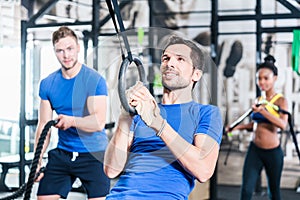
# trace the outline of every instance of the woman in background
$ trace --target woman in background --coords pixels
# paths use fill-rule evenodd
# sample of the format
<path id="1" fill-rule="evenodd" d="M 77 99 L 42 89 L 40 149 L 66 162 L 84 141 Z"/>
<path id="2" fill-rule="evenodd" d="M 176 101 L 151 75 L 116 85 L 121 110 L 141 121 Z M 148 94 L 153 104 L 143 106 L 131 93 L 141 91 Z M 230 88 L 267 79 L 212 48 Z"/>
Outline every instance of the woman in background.
<path id="1" fill-rule="evenodd" d="M 256 82 L 263 95 L 257 98 L 255 102 L 252 106 L 251 122 L 247 124 L 241 124 L 235 127 L 233 130 L 250 130 L 254 133 L 248 149 L 244 163 L 243 171 L 241 192 L 240 199 L 243 200 L 250 200 L 254 191 L 257 179 L 259 176 L 263 168 L 265 168 L 268 184 L 268 194 L 270 199 L 275 200 L 281 199 L 280 188 L 280 182 L 283 166 L 283 159 L 284 155 L 280 145 L 280 141 L 277 134 L 278 128 L 285 129 L 288 122 L 288 116 L 277 112 L 272 105 L 278 106 L 284 110 L 288 110 L 287 100 L 282 95 L 275 92 L 274 86 L 277 79 L 278 71 L 274 63 L 276 61 L 273 56 L 269 55 L 264 60 L 266 61 L 258 66 L 256 77 Z"/>

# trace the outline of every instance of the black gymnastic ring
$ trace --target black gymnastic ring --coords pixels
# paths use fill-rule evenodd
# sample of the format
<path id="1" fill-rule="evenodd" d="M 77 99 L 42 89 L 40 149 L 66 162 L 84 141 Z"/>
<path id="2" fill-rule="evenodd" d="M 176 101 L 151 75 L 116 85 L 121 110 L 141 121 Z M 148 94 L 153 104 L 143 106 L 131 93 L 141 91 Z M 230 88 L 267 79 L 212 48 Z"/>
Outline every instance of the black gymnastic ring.
<path id="1" fill-rule="evenodd" d="M 137 112 L 135 108 L 129 105 L 128 100 L 127 101 L 125 90 L 126 92 L 126 71 L 128 67 L 132 62 L 133 61 L 137 67 L 139 75 L 140 81 L 144 83 L 145 85 L 145 71 L 142 62 L 138 56 L 134 55 L 132 55 L 132 61 L 127 57 L 124 59 L 123 60 L 120 67 L 118 79 L 118 90 L 119 96 L 121 103 L 125 110 L 126 111 L 133 115 L 137 114 Z"/>

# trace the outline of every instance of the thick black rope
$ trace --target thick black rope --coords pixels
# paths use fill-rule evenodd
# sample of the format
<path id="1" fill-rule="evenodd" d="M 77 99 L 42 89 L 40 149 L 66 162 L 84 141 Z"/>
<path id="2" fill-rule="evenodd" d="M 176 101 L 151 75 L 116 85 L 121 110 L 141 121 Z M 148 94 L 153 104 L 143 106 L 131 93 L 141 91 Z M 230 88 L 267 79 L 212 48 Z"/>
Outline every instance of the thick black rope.
<path id="1" fill-rule="evenodd" d="M 31 169 L 29 175 L 26 187 L 25 195 L 24 196 L 24 200 L 29 200 L 30 198 L 31 193 L 33 184 L 35 180 L 38 176 L 36 176 L 36 172 L 37 166 L 38 165 L 42 149 L 43 149 L 44 142 L 47 135 L 51 127 L 55 125 L 57 122 L 56 120 L 52 120 L 48 122 L 47 122 L 39 138 L 38 145 L 37 143 L 36 149 L 33 160 L 32 161 Z"/>
<path id="2" fill-rule="evenodd" d="M 26 200 L 30 200 L 30 199 L 32 188 L 33 185 L 35 180 L 39 175 L 42 172 L 43 168 L 41 169 L 39 173 L 36 174 L 36 171 L 37 167 L 43 147 L 45 139 L 51 127 L 55 125 L 57 122 L 56 120 L 52 120 L 48 122 L 47 123 L 44 127 L 40 136 L 32 162 L 28 179 L 27 183 L 25 183 L 16 191 L 10 195 L 2 198 L 0 198 L 0 200 L 12 200 L 17 198 L 21 196 L 25 192 L 24 198 L 22 199 Z"/>
<path id="3" fill-rule="evenodd" d="M 24 192 L 26 188 L 26 183 L 24 184 L 16 191 L 10 195 L 5 197 L 0 198 L 2 200 L 12 200 L 17 198 L 21 196 Z"/>

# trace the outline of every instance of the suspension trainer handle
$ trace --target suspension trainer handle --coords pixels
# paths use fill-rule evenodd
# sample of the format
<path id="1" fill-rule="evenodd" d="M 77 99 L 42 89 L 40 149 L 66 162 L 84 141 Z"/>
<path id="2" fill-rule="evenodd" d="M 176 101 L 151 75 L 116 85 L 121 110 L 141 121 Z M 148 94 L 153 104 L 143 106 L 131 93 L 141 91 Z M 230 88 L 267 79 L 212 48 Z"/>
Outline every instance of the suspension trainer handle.
<path id="1" fill-rule="evenodd" d="M 230 131 L 233 129 L 239 124 L 254 111 L 252 109 L 248 109 L 247 111 L 236 120 L 231 124 L 230 123 L 229 130 Z"/>
<path id="2" fill-rule="evenodd" d="M 252 108 L 249 109 L 236 120 L 231 124 L 230 123 L 229 130 L 230 131 L 234 128 L 239 124 L 247 117 L 253 112 Z M 274 109 L 279 112 L 285 112 L 286 115 L 288 112 L 281 109 L 280 108 L 279 106 L 272 104 L 269 102 L 265 100 L 263 100 L 256 104 L 256 107 L 260 107 L 259 106 L 264 104 L 272 106 L 273 108 Z"/>
<path id="3" fill-rule="evenodd" d="M 294 143 L 297 154 L 299 160 L 300 162 L 300 151 L 297 140 L 296 135 L 293 128 L 293 122 L 291 113 L 283 109 L 282 109 L 278 106 L 265 100 L 263 102 L 262 100 L 259 104 L 255 105 L 258 106 L 262 104 L 265 104 L 270 106 L 275 110 L 280 113 L 288 115 L 288 121 L 293 142 Z M 229 130 L 231 130 L 239 124 L 248 116 L 253 112 L 252 109 L 250 109 L 246 112 L 229 126 Z"/>

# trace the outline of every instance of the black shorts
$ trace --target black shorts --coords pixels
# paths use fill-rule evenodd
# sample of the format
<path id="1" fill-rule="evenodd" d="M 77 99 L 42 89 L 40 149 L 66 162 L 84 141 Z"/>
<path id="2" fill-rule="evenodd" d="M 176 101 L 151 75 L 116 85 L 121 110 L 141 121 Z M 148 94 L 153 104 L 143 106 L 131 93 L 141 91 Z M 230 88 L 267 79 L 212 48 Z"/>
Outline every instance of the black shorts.
<path id="1" fill-rule="evenodd" d="M 76 157 L 76 153 L 64 151 L 64 150 L 56 148 L 48 152 L 48 161 L 44 175 L 42 179 L 39 184 L 37 195 L 52 195 L 57 194 L 61 196 L 61 198 L 67 198 L 68 193 L 72 188 L 72 186 L 77 177 L 79 178 L 86 191 L 89 198 L 105 197 L 108 193 L 110 188 L 110 181 L 108 177 L 104 174 L 103 167 L 103 162 L 104 152 L 86 153 L 79 153 Z"/>

